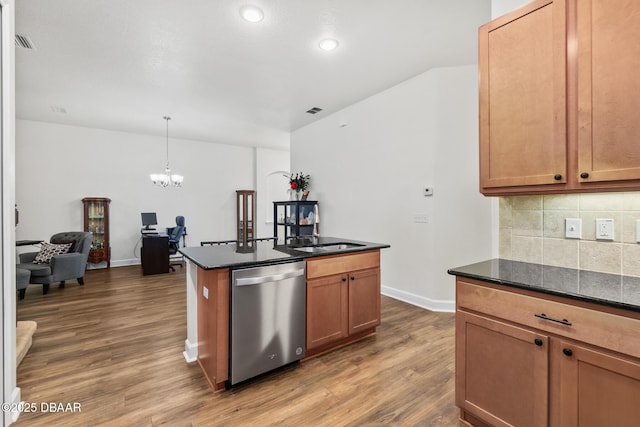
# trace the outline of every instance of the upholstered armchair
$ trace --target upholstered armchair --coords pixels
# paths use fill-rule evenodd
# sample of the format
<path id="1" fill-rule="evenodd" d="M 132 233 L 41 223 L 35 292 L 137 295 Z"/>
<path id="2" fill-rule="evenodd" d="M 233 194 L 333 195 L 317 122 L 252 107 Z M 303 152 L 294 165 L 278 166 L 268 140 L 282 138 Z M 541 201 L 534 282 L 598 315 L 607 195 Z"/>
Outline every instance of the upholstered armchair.
<path id="1" fill-rule="evenodd" d="M 80 285 L 84 284 L 83 278 L 92 241 L 92 233 L 88 232 L 62 232 L 52 236 L 50 240 L 51 244 L 60 245 L 71 245 L 66 253 L 51 255 L 49 262 L 42 262 L 36 263 L 42 256 L 42 252 L 34 252 L 24 253 L 19 255 L 19 263 L 15 268 L 29 270 L 31 274 L 29 284 L 43 284 L 43 294 L 47 294 L 51 283 L 60 282 L 60 287 L 64 287 L 66 280 L 76 279 Z"/>

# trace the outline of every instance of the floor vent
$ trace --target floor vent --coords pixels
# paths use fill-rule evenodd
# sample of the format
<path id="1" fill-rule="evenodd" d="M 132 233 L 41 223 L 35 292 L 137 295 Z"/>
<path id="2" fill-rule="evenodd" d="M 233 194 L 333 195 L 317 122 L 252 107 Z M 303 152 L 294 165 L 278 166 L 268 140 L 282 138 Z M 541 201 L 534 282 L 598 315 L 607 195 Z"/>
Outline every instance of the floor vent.
<path id="1" fill-rule="evenodd" d="M 15 34 L 15 46 L 18 47 L 28 49 L 35 50 L 35 46 L 32 40 L 26 35 Z"/>
<path id="2" fill-rule="evenodd" d="M 314 107 L 306 111 L 306 113 L 313 114 L 315 114 L 323 110 L 321 109 L 323 108 L 316 107 Z"/>

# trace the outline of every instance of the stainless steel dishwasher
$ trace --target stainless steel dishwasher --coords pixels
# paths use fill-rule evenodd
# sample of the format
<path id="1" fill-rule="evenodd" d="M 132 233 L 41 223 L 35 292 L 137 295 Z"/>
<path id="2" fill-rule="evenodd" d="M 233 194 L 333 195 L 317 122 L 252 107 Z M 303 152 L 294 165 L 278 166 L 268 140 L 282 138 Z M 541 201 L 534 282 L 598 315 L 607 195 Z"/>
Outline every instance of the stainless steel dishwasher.
<path id="1" fill-rule="evenodd" d="M 305 265 L 304 261 L 232 270 L 230 350 L 230 384 L 232 385 L 300 359 L 305 356 L 305 310 L 306 298 Z"/>

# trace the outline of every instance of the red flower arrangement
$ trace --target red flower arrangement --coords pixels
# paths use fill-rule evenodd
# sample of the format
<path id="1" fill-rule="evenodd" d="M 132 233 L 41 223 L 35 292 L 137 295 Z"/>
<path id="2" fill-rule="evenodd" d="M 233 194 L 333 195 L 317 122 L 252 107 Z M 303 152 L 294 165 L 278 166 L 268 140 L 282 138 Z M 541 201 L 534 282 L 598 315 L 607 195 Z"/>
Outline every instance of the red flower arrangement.
<path id="1" fill-rule="evenodd" d="M 289 175 L 283 175 L 289 179 L 290 189 L 297 192 L 304 191 L 309 187 L 310 181 L 310 175 L 305 175 L 301 172 Z"/>

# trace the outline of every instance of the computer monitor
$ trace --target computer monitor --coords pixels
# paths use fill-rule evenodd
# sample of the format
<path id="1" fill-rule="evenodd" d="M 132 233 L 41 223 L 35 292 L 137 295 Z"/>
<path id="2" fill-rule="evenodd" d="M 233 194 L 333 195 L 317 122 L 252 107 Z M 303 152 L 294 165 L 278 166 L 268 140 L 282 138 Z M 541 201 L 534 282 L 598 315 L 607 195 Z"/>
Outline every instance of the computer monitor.
<path id="1" fill-rule="evenodd" d="M 141 213 L 142 224 L 145 228 L 145 229 L 149 230 L 151 225 L 157 225 L 157 219 L 155 211 L 150 213 Z"/>

